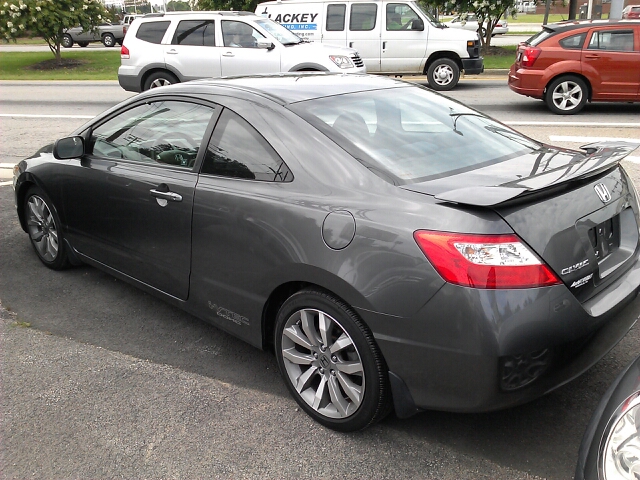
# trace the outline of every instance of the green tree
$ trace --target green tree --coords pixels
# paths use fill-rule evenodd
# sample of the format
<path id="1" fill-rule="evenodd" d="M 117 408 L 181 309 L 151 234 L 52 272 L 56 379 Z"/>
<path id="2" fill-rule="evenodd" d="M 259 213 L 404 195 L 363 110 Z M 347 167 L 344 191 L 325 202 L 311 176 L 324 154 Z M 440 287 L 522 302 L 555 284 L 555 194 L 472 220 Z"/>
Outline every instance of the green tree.
<path id="1" fill-rule="evenodd" d="M 65 29 L 80 26 L 87 31 L 93 29 L 108 15 L 102 3 L 95 0 L 14 0 L 4 1 L 0 0 L 0 34 L 6 41 L 15 41 L 18 37 L 27 35 L 43 37 L 57 61 L 61 64 L 61 54 L 60 49 L 62 37 Z"/>
<path id="2" fill-rule="evenodd" d="M 474 13 L 478 20 L 478 24 L 483 28 L 479 28 L 481 41 L 486 47 L 490 46 L 493 31 L 500 18 L 508 12 L 515 10 L 516 0 L 422 0 L 421 3 L 430 7 L 436 8 L 440 11 L 448 12 L 453 11 L 470 13 Z"/>
<path id="3" fill-rule="evenodd" d="M 197 0 L 194 6 L 194 9 L 201 10 L 219 10 L 226 11 L 230 10 L 243 11 L 249 11 L 254 12 L 258 3 L 265 0 Z"/>
<path id="4" fill-rule="evenodd" d="M 167 11 L 189 11 L 191 8 L 188 2 L 182 1 L 172 0 L 168 2 L 167 3 Z"/>

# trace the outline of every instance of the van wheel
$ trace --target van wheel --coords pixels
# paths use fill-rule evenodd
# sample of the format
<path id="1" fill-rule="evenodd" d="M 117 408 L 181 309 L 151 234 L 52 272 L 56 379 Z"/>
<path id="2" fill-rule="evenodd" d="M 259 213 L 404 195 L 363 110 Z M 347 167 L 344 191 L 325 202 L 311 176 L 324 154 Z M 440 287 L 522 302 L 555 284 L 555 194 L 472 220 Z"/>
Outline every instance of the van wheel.
<path id="1" fill-rule="evenodd" d="M 447 58 L 440 58 L 432 62 L 427 71 L 427 77 L 430 88 L 437 91 L 447 91 L 453 89 L 458 83 L 460 75 L 460 69 L 454 60 Z"/>
<path id="2" fill-rule="evenodd" d="M 574 114 L 582 110 L 587 101 L 588 91 L 586 83 L 579 77 L 569 75 L 560 77 L 551 82 L 547 88 L 544 99 L 549 109 L 554 113 L 563 115 Z"/>
<path id="3" fill-rule="evenodd" d="M 151 74 L 146 80 L 143 87 L 143 90 L 147 90 L 153 88 L 179 83 L 179 79 L 169 72 L 164 71 L 160 71 Z"/>

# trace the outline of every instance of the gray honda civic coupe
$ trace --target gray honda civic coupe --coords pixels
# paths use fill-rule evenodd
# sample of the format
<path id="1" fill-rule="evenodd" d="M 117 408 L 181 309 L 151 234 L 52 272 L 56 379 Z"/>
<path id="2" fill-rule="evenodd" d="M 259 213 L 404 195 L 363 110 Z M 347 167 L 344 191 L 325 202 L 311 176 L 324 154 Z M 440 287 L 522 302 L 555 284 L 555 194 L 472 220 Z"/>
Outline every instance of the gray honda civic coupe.
<path id="1" fill-rule="evenodd" d="M 520 404 L 545 394 L 583 373 L 618 343 L 640 316 L 639 210 L 637 193 L 620 161 L 637 146 L 618 142 L 587 145 L 576 152 L 539 143 L 480 113 L 415 84 L 379 76 L 306 73 L 203 80 L 150 90 L 111 108 L 65 138 L 43 148 L 17 165 L 13 179 L 18 217 L 42 263 L 55 270 L 85 263 L 110 273 L 262 349 L 273 349 L 286 385 L 301 408 L 321 424 L 341 432 L 363 429 L 393 410 L 401 419 L 425 409 L 465 412 L 491 411 Z"/>

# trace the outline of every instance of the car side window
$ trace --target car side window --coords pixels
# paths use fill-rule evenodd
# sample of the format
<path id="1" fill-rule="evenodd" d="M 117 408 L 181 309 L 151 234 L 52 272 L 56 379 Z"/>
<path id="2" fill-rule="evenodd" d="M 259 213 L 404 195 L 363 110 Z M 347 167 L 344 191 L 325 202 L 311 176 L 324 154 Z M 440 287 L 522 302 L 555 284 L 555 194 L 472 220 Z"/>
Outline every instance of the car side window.
<path id="1" fill-rule="evenodd" d="M 620 51 L 634 51 L 634 34 L 633 30 L 603 30 L 601 31 L 594 31 L 589 42 L 588 49 L 593 50 Z"/>
<path id="2" fill-rule="evenodd" d="M 346 4 L 331 4 L 327 6 L 327 10 L 326 31 L 343 31 L 345 27 L 346 8 Z"/>
<path id="3" fill-rule="evenodd" d="M 406 4 L 387 4 L 386 9 L 386 30 L 403 30 L 410 29 L 413 21 L 419 18 L 415 12 Z"/>
<path id="4" fill-rule="evenodd" d="M 249 25 L 243 22 L 235 21 L 230 21 L 222 20 L 222 30 L 224 46 L 246 48 L 256 48 L 258 41 L 266 38 L 266 37 Z"/>
<path id="5" fill-rule="evenodd" d="M 178 45 L 207 46 L 215 46 L 215 22 L 212 20 L 189 20 L 179 22 L 171 44 Z"/>
<path id="6" fill-rule="evenodd" d="M 136 106 L 103 123 L 92 131 L 90 146 L 92 154 L 96 156 L 140 162 L 189 168 L 193 166 L 206 129 L 215 108 L 194 103 L 178 101 L 157 101 Z"/>
<path id="7" fill-rule="evenodd" d="M 350 23 L 349 27 L 350 31 L 369 31 L 374 29 L 376 25 L 377 8 L 377 4 L 366 4 L 352 4 L 351 7 Z"/>
<path id="8" fill-rule="evenodd" d="M 142 23 L 139 27 L 136 33 L 136 38 L 151 43 L 156 44 L 160 44 L 170 24 L 169 21 L 154 21 L 150 22 Z"/>
<path id="9" fill-rule="evenodd" d="M 227 177 L 275 182 L 287 182 L 292 181 L 293 177 L 288 167 L 266 140 L 247 122 L 232 111 L 225 109 L 222 113 L 207 149 L 201 173 Z"/>
<path id="10" fill-rule="evenodd" d="M 567 37 L 559 41 L 562 48 L 569 49 L 582 49 L 586 35 L 586 32 Z"/>

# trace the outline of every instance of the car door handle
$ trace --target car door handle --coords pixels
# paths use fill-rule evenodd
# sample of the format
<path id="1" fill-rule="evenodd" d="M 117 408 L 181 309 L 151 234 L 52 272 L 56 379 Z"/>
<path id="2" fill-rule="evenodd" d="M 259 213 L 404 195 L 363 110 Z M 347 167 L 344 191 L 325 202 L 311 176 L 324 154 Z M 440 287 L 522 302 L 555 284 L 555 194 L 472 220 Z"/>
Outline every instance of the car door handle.
<path id="1" fill-rule="evenodd" d="M 172 50 L 168 50 L 167 53 L 168 54 L 179 54 L 177 53 L 179 52 L 174 49 L 170 49 Z"/>
<path id="2" fill-rule="evenodd" d="M 231 57 L 235 56 L 233 52 L 229 51 L 224 53 L 223 52 L 222 56 L 229 57 Z"/>
<path id="3" fill-rule="evenodd" d="M 386 49 L 386 43 L 388 42 L 384 41 L 383 42 L 382 46 L 383 50 Z"/>
<path id="4" fill-rule="evenodd" d="M 587 59 L 599 59 L 600 57 L 599 55 L 593 54 L 586 54 L 585 57 Z"/>
<path id="5" fill-rule="evenodd" d="M 181 202 L 182 200 L 182 196 L 174 192 L 162 192 L 154 189 L 150 189 L 150 194 L 154 197 L 171 201 L 177 202 Z"/>

